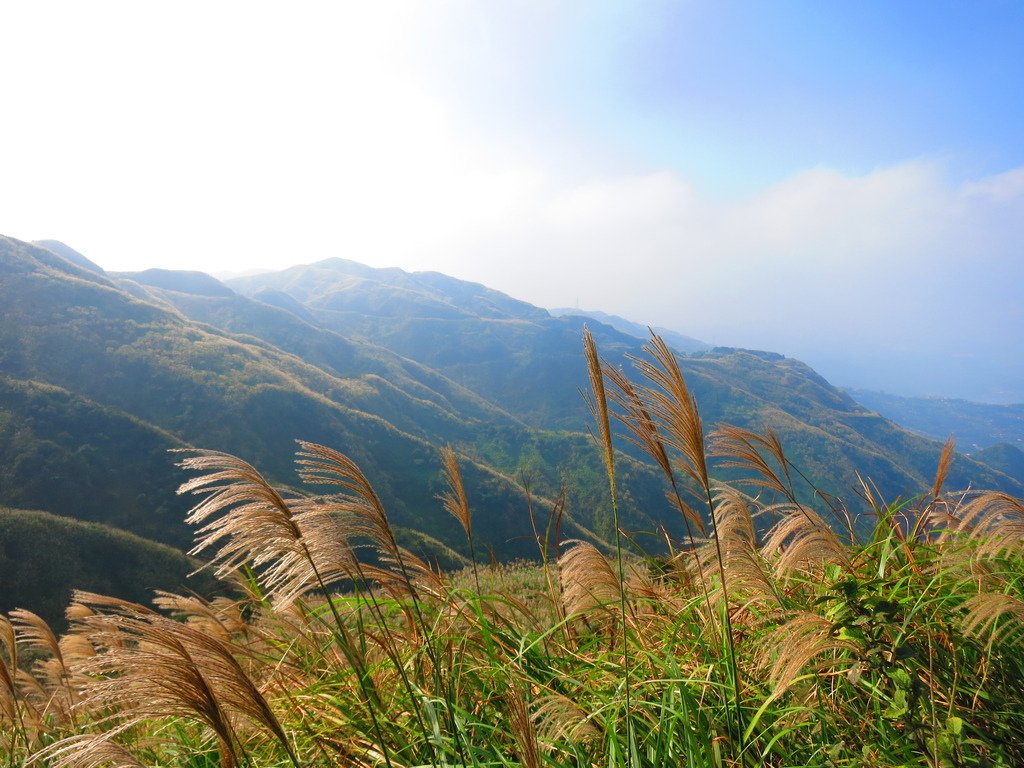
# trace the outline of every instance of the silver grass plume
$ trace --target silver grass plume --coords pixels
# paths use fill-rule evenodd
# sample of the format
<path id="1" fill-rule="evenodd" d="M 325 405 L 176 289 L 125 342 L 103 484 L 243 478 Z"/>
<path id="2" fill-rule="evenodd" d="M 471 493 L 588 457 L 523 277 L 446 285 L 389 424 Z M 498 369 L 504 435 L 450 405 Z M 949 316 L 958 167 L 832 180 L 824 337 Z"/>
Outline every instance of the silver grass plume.
<path id="1" fill-rule="evenodd" d="M 251 465 L 229 454 L 210 451 L 200 451 L 179 463 L 184 469 L 208 472 L 183 484 L 177 493 L 207 494 L 206 498 L 194 507 L 187 518 L 188 523 L 201 526 L 196 533 L 197 543 L 190 554 L 215 550 L 209 564 L 219 577 L 227 578 L 245 564 L 253 566 L 275 607 L 283 607 L 310 590 L 321 589 L 351 574 L 353 557 L 347 543 L 346 529 L 335 508 L 322 505 L 311 499 L 285 500 Z"/>

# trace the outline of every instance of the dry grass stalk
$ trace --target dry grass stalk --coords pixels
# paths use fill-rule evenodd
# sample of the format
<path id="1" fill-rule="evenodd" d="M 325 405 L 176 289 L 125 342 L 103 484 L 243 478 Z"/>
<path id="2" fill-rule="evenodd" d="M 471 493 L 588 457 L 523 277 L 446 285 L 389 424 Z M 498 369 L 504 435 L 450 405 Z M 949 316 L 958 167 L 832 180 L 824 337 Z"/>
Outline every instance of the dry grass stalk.
<path id="1" fill-rule="evenodd" d="M 520 764 L 526 768 L 541 768 L 541 760 L 536 731 L 525 699 L 521 692 L 516 684 L 512 684 L 505 698 L 508 708 L 510 729 L 516 742 Z"/>
<path id="2" fill-rule="evenodd" d="M 728 459 L 721 463 L 723 467 L 741 468 L 756 473 L 752 476 L 746 478 L 741 482 L 770 490 L 795 503 L 788 462 L 779 439 L 775 432 L 769 427 L 763 435 L 746 429 L 729 425 L 720 425 L 711 436 L 714 448 L 714 455 Z M 777 462 L 783 473 L 783 478 L 776 472 L 765 457 L 765 453 Z"/>
<path id="3" fill-rule="evenodd" d="M 594 420 L 598 423 L 599 433 L 599 442 L 613 496 L 615 495 L 615 464 L 608 406 L 608 399 L 605 392 L 604 377 L 595 341 L 588 328 L 585 327 L 583 337 L 585 354 L 593 399 L 587 398 Z"/>
<path id="4" fill-rule="evenodd" d="M 652 457 L 669 483 L 671 490 L 668 495 L 669 502 L 675 506 L 681 514 L 691 546 L 694 542 L 694 528 L 699 534 L 704 532 L 704 522 L 700 515 L 685 502 L 678 486 L 673 468 L 657 424 L 639 391 L 620 369 L 604 367 L 605 376 L 613 385 L 611 392 L 612 399 L 621 410 L 617 417 L 631 433 L 627 439 Z"/>
<path id="5" fill-rule="evenodd" d="M 710 485 L 702 424 L 695 400 L 691 394 L 672 351 L 659 336 L 655 335 L 644 348 L 652 360 L 636 358 L 634 363 L 638 370 L 654 386 L 638 388 L 639 395 L 647 405 L 650 414 L 660 422 L 665 443 L 685 457 L 684 471 L 706 492 L 710 492 Z"/>

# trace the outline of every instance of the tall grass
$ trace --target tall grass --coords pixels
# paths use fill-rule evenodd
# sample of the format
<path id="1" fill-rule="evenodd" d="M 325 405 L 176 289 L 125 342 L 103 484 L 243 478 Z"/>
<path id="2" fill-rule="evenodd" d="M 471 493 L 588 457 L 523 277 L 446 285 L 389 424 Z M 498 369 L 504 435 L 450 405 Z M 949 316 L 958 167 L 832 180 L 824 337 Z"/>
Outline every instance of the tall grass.
<path id="1" fill-rule="evenodd" d="M 203 497 L 189 518 L 197 528 L 197 550 L 232 588 L 216 600 L 160 593 L 151 607 L 79 592 L 68 609 L 69 631 L 58 639 L 36 615 L 20 610 L 0 620 L 0 765 L 9 766 L 385 766 L 1009 766 L 1024 762 L 1024 502 L 998 493 L 950 493 L 943 488 L 953 449 L 944 450 L 933 486 L 908 500 L 882 501 L 867 479 L 849 507 L 821 494 L 809 505 L 794 489 L 793 472 L 777 438 L 725 426 L 707 436 L 670 352 L 655 338 L 634 382 L 626 372 L 602 365 L 591 342 L 588 346 L 600 438 L 614 495 L 614 419 L 666 474 L 667 502 L 683 516 L 688 533 L 661 557 L 608 553 L 588 541 L 568 541 L 548 568 L 549 532 L 535 531 L 543 564 L 493 565 L 445 575 L 400 546 L 374 489 L 346 455 L 304 442 L 296 461 L 313 494 L 292 498 L 277 490 L 250 465 L 227 455 L 200 451 L 181 462 L 197 475 L 182 487 Z M 447 491 L 439 499 L 472 537 L 471 511 L 453 450 L 443 452 Z M 726 485 L 712 478 L 710 456 L 747 471 L 747 480 Z M 855 541 L 849 522 L 860 516 L 874 521 L 871 536 Z"/>

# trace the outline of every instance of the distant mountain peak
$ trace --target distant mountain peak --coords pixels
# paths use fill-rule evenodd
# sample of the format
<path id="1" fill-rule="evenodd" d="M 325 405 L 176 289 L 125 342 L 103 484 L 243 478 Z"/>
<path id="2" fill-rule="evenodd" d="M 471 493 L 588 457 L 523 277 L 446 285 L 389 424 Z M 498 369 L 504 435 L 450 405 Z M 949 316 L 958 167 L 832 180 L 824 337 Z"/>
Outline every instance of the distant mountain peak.
<path id="1" fill-rule="evenodd" d="M 43 248 L 63 258 L 80 267 L 104 276 L 106 272 L 99 266 L 77 251 L 60 241 L 52 239 L 45 239 L 43 240 L 31 241 L 33 245 Z"/>
<path id="2" fill-rule="evenodd" d="M 550 316 L 545 310 L 478 283 L 466 281 L 434 271 L 410 272 L 397 268 L 377 268 L 339 257 L 332 257 L 315 263 L 292 267 L 277 273 L 248 276 L 230 280 L 229 285 L 240 293 L 251 296 L 267 288 L 285 292 L 312 310 L 352 313 L 374 316 L 389 316 L 399 311 L 406 317 L 436 318 L 471 317 L 541 320 Z"/>
<path id="3" fill-rule="evenodd" d="M 663 327 L 650 327 L 616 315 L 594 310 L 584 310 L 569 308 L 555 308 L 549 310 L 554 317 L 575 316 L 590 318 L 608 325 L 622 333 L 644 340 L 649 338 L 652 330 L 660 336 L 671 347 L 680 352 L 688 354 L 712 349 L 710 344 Z"/>
<path id="4" fill-rule="evenodd" d="M 199 271 L 170 270 L 154 268 L 138 272 L 113 273 L 116 277 L 130 280 L 143 285 L 199 296 L 224 297 L 234 295 L 234 291 L 226 285 L 210 275 Z"/>

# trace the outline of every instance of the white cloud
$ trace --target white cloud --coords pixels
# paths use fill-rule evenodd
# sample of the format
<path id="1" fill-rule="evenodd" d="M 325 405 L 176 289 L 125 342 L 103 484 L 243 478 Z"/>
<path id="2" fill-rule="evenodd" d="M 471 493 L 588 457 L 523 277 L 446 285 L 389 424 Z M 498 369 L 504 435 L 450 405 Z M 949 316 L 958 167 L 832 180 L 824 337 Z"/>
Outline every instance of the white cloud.
<path id="1" fill-rule="evenodd" d="M 664 325 L 718 343 L 768 348 L 820 362 L 848 383 L 885 382 L 881 366 L 893 366 L 889 387 L 942 393 L 942 382 L 968 378 L 942 369 L 963 354 L 1002 380 L 975 385 L 969 394 L 995 398 L 1015 388 L 1024 397 L 1021 363 L 1006 354 L 1024 337 L 1019 289 L 1024 277 L 1024 184 L 1021 169 L 960 185 L 950 182 L 935 163 L 913 162 L 854 177 L 819 168 L 796 175 L 744 201 L 717 201 L 703 198 L 683 180 L 667 172 L 611 179 L 559 189 L 551 180 L 539 188 L 530 211 L 520 212 L 458 252 L 448 254 L 447 268 L 546 306 L 575 305 L 619 313 L 639 321 Z"/>

